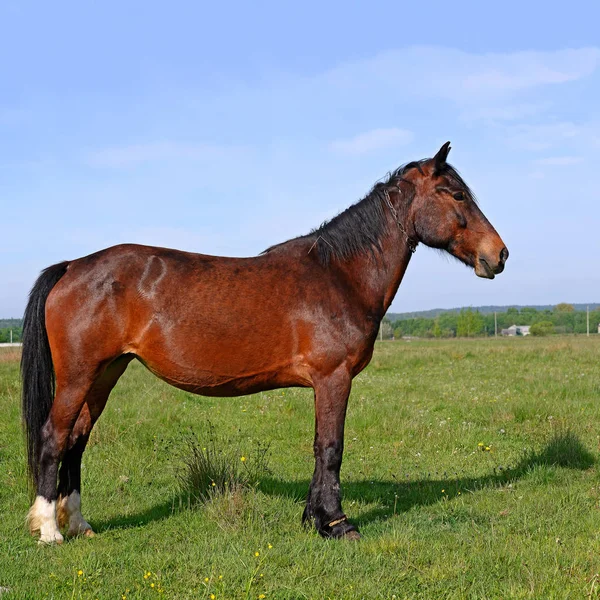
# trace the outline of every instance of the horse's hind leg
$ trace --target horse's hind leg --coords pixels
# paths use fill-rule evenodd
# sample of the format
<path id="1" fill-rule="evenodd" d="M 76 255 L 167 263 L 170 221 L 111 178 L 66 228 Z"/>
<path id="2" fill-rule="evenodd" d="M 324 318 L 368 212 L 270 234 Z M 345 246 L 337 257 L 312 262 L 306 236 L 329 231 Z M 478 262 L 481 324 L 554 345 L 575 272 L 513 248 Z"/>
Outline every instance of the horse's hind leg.
<path id="1" fill-rule="evenodd" d="M 64 454 L 68 443 L 69 437 L 85 402 L 86 397 L 93 384 L 93 377 L 81 378 L 67 382 L 58 381 L 56 395 L 48 418 L 41 431 L 41 443 L 36 495 L 35 501 L 28 514 L 29 527 L 32 535 L 39 531 L 41 542 L 50 543 L 60 543 L 64 540 L 57 526 L 56 517 L 57 481 L 58 465 Z"/>
<path id="2" fill-rule="evenodd" d="M 125 355 L 111 363 L 96 381 L 87 396 L 69 439 L 68 448 L 63 457 L 59 473 L 57 512 L 58 525 L 60 528 L 67 527 L 66 537 L 81 535 L 90 537 L 94 535 L 92 528 L 81 514 L 81 467 L 82 457 L 92 429 L 102 412 L 105 406 L 111 391 L 133 357 L 132 355 Z"/>
<path id="3" fill-rule="evenodd" d="M 90 412 L 86 402 L 79 416 L 69 442 L 70 446 L 66 452 L 61 463 L 59 474 L 57 509 L 58 528 L 68 527 L 66 534 L 69 537 L 81 534 L 90 537 L 94 535 L 91 527 L 83 517 L 81 513 L 81 501 L 80 497 L 81 483 L 81 461 L 92 427 Z"/>

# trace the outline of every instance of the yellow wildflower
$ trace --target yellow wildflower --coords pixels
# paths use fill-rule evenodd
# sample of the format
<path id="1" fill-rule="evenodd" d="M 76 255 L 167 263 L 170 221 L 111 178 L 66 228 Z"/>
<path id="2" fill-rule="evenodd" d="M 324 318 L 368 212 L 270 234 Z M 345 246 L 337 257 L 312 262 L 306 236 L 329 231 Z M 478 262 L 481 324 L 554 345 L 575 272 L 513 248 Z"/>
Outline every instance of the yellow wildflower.
<path id="1" fill-rule="evenodd" d="M 215 600 L 216 597 L 215 594 L 210 594 L 210 598 L 211 600 Z"/>
<path id="2" fill-rule="evenodd" d="M 256 556 L 254 557 L 259 557 L 260 555 L 260 554 L 257 550 L 254 555 Z"/>
<path id="3" fill-rule="evenodd" d="M 77 576 L 82 576 L 83 574 L 83 570 L 79 569 L 81 570 L 78 570 L 77 574 L 79 575 Z"/>
<path id="4" fill-rule="evenodd" d="M 258 597 L 259 600 L 262 600 L 266 598 L 265 594 L 260 594 Z"/>
<path id="5" fill-rule="evenodd" d="M 207 577 L 204 578 L 205 583 L 208 583 L 209 582 L 209 578 Z"/>
<path id="6" fill-rule="evenodd" d="M 150 586 L 152 588 L 156 587 L 155 586 L 155 583 L 151 583 Z"/>
<path id="7" fill-rule="evenodd" d="M 245 456 L 241 456 L 241 459 L 239 459 L 243 462 L 247 461 L 246 460 L 246 457 Z"/>
<path id="8" fill-rule="evenodd" d="M 271 549 L 274 547 L 270 544 L 268 544 L 268 548 Z"/>

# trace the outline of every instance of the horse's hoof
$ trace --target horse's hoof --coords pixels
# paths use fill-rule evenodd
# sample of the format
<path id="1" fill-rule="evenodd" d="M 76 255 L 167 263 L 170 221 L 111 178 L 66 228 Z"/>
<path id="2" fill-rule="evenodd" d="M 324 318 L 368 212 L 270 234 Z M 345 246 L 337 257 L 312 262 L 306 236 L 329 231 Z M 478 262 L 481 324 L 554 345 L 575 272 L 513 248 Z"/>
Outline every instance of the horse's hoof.
<path id="1" fill-rule="evenodd" d="M 84 528 L 79 527 L 71 529 L 67 532 L 66 537 L 71 538 L 82 536 L 89 538 L 95 537 L 95 533 L 89 525 Z"/>
<path id="2" fill-rule="evenodd" d="M 58 531 L 50 534 L 41 535 L 38 543 L 40 545 L 61 545 L 64 540 L 63 536 Z"/>
<path id="3" fill-rule="evenodd" d="M 343 539 L 353 541 L 358 541 L 361 537 L 355 526 L 353 525 L 344 517 L 344 518 L 334 523 L 333 527 L 328 527 L 329 531 L 320 532 L 322 536 L 337 539 Z"/>

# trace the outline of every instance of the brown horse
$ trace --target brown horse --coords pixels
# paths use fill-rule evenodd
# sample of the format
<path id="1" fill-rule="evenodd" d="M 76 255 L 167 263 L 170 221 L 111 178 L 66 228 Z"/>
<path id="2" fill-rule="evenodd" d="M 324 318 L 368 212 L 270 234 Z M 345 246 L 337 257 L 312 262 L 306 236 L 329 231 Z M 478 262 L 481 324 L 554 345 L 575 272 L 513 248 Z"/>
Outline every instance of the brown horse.
<path id="1" fill-rule="evenodd" d="M 181 389 L 208 396 L 235 396 L 290 386 L 313 387 L 315 395 L 315 468 L 303 516 L 324 536 L 358 538 L 357 530 L 346 518 L 341 508 L 339 475 L 342 459 L 345 415 L 353 378 L 369 364 L 381 321 L 395 295 L 417 243 L 445 250 L 473 269 L 478 276 L 492 279 L 503 270 L 508 252 L 501 238 L 479 209 L 469 188 L 446 159 L 450 148 L 447 142 L 434 158 L 406 164 L 377 184 L 365 198 L 310 234 L 282 243 L 253 258 L 225 258 L 137 245 L 119 245 L 73 261 L 57 264 L 43 271 L 32 290 L 25 314 L 22 363 L 24 421 L 27 433 L 29 469 L 38 493 L 29 514 L 30 529 L 44 542 L 62 542 L 60 527 L 66 526 L 68 535 L 94 535 L 80 511 L 81 459 L 91 431 L 106 405 L 108 396 L 130 361 L 137 358 L 158 377 Z"/>

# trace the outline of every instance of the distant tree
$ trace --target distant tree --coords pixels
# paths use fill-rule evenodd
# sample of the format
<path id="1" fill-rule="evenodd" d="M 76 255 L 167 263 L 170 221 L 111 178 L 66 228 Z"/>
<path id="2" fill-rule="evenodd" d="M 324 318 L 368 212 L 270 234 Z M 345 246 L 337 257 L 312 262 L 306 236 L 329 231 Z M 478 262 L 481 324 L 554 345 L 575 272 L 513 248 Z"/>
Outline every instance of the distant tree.
<path id="1" fill-rule="evenodd" d="M 386 319 L 381 322 L 379 334 L 379 339 L 391 339 L 393 335 L 393 331 L 391 323 Z"/>
<path id="2" fill-rule="evenodd" d="M 442 330 L 440 326 L 439 319 L 435 318 L 434 324 L 432 330 L 431 330 L 434 337 L 439 338 L 442 336 Z"/>
<path id="3" fill-rule="evenodd" d="M 548 321 L 542 321 L 535 324 L 531 326 L 530 331 L 531 335 L 538 336 L 545 336 L 554 333 L 554 326 L 552 322 Z"/>
<path id="4" fill-rule="evenodd" d="M 457 329 L 458 313 L 451 312 L 440 315 L 438 319 L 440 327 L 444 333 L 443 334 L 444 337 L 455 337 Z"/>
<path id="5" fill-rule="evenodd" d="M 484 320 L 478 311 L 476 312 L 470 308 L 466 310 L 462 309 L 457 321 L 457 336 L 464 337 L 471 337 L 482 333 L 484 325 Z"/>
<path id="6" fill-rule="evenodd" d="M 523 307 L 520 312 L 519 324 L 526 325 L 532 325 L 536 320 L 540 316 L 536 308 L 530 307 Z"/>
<path id="7" fill-rule="evenodd" d="M 569 313 L 574 312 L 574 307 L 572 304 L 564 303 L 560 303 L 555 306 L 555 311 L 558 312 L 565 312 Z"/>
<path id="8" fill-rule="evenodd" d="M 18 327 L 12 328 L 0 328 L 0 343 L 7 343 L 11 341 L 11 330 L 12 332 L 12 343 L 22 342 L 22 328 Z"/>

